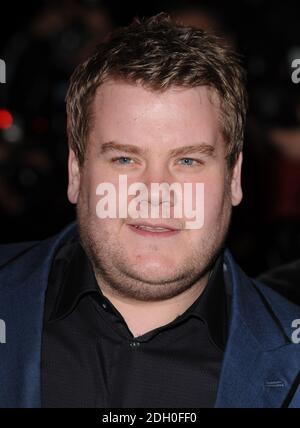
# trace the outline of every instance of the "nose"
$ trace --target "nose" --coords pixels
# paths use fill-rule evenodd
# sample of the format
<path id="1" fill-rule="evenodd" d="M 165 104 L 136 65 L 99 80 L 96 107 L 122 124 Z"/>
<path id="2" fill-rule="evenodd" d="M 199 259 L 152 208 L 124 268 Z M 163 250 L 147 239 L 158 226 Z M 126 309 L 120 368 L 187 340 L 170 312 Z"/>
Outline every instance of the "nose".
<path id="1" fill-rule="evenodd" d="M 148 204 L 151 204 L 155 206 L 160 205 L 164 203 L 168 203 L 172 207 L 174 206 L 176 195 L 176 190 L 174 184 L 174 179 L 168 168 L 166 164 L 158 159 L 153 162 L 148 164 L 146 169 L 144 172 L 142 180 L 145 185 L 146 185 L 148 193 Z"/>

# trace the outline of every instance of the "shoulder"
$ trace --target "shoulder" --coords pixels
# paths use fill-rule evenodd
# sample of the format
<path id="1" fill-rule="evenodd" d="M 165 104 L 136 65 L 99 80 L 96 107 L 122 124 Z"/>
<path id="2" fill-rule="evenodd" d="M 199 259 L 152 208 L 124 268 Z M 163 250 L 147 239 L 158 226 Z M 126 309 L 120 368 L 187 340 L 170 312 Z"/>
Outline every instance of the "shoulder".
<path id="1" fill-rule="evenodd" d="M 40 241 L 35 241 L 16 243 L 12 244 L 0 245 L 0 278 L 2 274 L 12 279 L 16 276 L 11 274 L 16 272 L 19 279 L 22 273 L 30 273 L 44 267 L 47 269 L 52 262 L 55 252 L 67 241 L 73 238 L 77 238 L 77 227 L 75 222 L 70 224 L 57 234 L 47 239 Z"/>
<path id="2" fill-rule="evenodd" d="M 1 244 L 0 247 L 0 267 L 4 266 L 5 265 L 11 261 L 23 255 L 34 248 L 35 247 L 41 242 L 39 241 L 27 241 L 29 242 L 24 242 L 9 244 Z"/>
<path id="3" fill-rule="evenodd" d="M 230 273 L 230 277 L 236 301 L 238 304 L 239 310 L 243 318 L 246 319 L 248 324 L 253 324 L 257 320 L 256 324 L 261 329 L 264 324 L 267 325 L 267 318 L 271 318 L 279 323 L 286 332 L 290 332 L 291 324 L 294 319 L 300 319 L 300 308 L 299 303 L 288 299 L 286 295 L 280 289 L 276 289 L 264 281 L 251 278 L 242 270 L 234 260 L 230 252 L 226 251 L 226 257 L 227 267 Z"/>

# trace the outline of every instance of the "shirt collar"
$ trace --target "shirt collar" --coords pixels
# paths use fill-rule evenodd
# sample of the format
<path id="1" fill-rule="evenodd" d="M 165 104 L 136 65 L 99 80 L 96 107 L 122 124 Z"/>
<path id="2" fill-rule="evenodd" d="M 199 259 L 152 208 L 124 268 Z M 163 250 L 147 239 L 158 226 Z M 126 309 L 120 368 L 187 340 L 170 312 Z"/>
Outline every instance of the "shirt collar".
<path id="1" fill-rule="evenodd" d="M 230 303 L 225 284 L 223 269 L 223 253 L 217 259 L 212 269 L 206 286 L 203 292 L 190 308 L 191 312 L 196 316 L 202 319 L 206 324 L 209 331 L 210 337 L 215 344 L 222 350 L 224 350 L 226 345 L 229 320 L 229 307 Z"/>
<path id="2" fill-rule="evenodd" d="M 90 261 L 78 240 L 74 240 L 64 245 L 60 250 L 55 257 L 51 270 L 46 298 L 48 302 L 46 306 L 47 311 L 46 318 L 48 322 L 54 322 L 66 317 L 74 310 L 80 300 L 84 295 L 93 293 L 97 294 L 97 298 L 109 305 L 112 305 L 109 301 L 102 293 L 100 288 L 97 283 L 92 266 Z M 195 316 L 201 319 L 206 325 L 208 329 L 210 337 L 217 347 L 224 351 L 226 345 L 228 322 L 228 303 L 226 297 L 226 292 L 223 271 L 223 254 L 218 257 L 210 274 L 208 282 L 203 292 L 187 310 L 174 321 L 178 321 L 190 316 Z"/>
<path id="3" fill-rule="evenodd" d="M 48 316 L 46 316 L 47 321 L 52 322 L 57 321 L 69 315 L 75 308 L 82 297 L 87 294 L 92 293 L 98 293 L 100 289 L 97 284 L 91 264 L 78 240 L 74 240 L 64 245 L 58 252 L 55 257 L 50 273 L 48 289 L 46 297 L 47 301 L 46 308 L 48 307 Z"/>

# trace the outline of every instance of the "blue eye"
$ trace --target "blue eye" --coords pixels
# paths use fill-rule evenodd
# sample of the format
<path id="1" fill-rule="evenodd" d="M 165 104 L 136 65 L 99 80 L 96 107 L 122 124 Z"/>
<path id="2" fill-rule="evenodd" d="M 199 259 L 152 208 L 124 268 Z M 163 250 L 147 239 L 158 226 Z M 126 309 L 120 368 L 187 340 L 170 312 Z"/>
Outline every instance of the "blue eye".
<path id="1" fill-rule="evenodd" d="M 188 158 L 183 158 L 181 159 L 180 160 L 181 164 L 185 166 L 192 166 L 195 165 L 193 164 L 198 162 L 194 159 Z"/>
<path id="2" fill-rule="evenodd" d="M 126 165 L 131 163 L 132 161 L 132 159 L 128 157 L 122 156 L 121 157 L 115 158 L 112 160 L 115 162 L 122 165 Z"/>

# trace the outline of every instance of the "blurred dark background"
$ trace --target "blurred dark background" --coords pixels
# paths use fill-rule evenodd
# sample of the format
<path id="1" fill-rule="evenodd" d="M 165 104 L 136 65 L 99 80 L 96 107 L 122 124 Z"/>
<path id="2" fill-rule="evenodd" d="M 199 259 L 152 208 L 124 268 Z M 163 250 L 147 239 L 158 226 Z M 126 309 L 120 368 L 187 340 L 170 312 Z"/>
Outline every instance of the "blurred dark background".
<path id="1" fill-rule="evenodd" d="M 113 28 L 130 23 L 134 16 L 149 16 L 162 11 L 169 12 L 175 19 L 216 32 L 226 38 L 243 56 L 248 75 L 248 85 L 250 104 L 245 142 L 243 180 L 244 198 L 242 204 L 234 210 L 233 222 L 229 238 L 229 245 L 235 257 L 248 274 L 254 275 L 298 258 L 300 253 L 300 85 L 292 82 L 292 60 L 300 57 L 300 29 L 299 2 L 288 1 L 282 2 L 260 0 L 198 1 L 120 1 L 74 0 L 19 2 L 13 0 L 1 4 L 0 27 L 0 58 L 6 61 L 6 84 L 0 84 L 0 243 L 42 239 L 57 232 L 75 217 L 74 207 L 66 200 L 67 176 L 67 143 L 65 129 L 65 94 L 71 72 Z"/>

